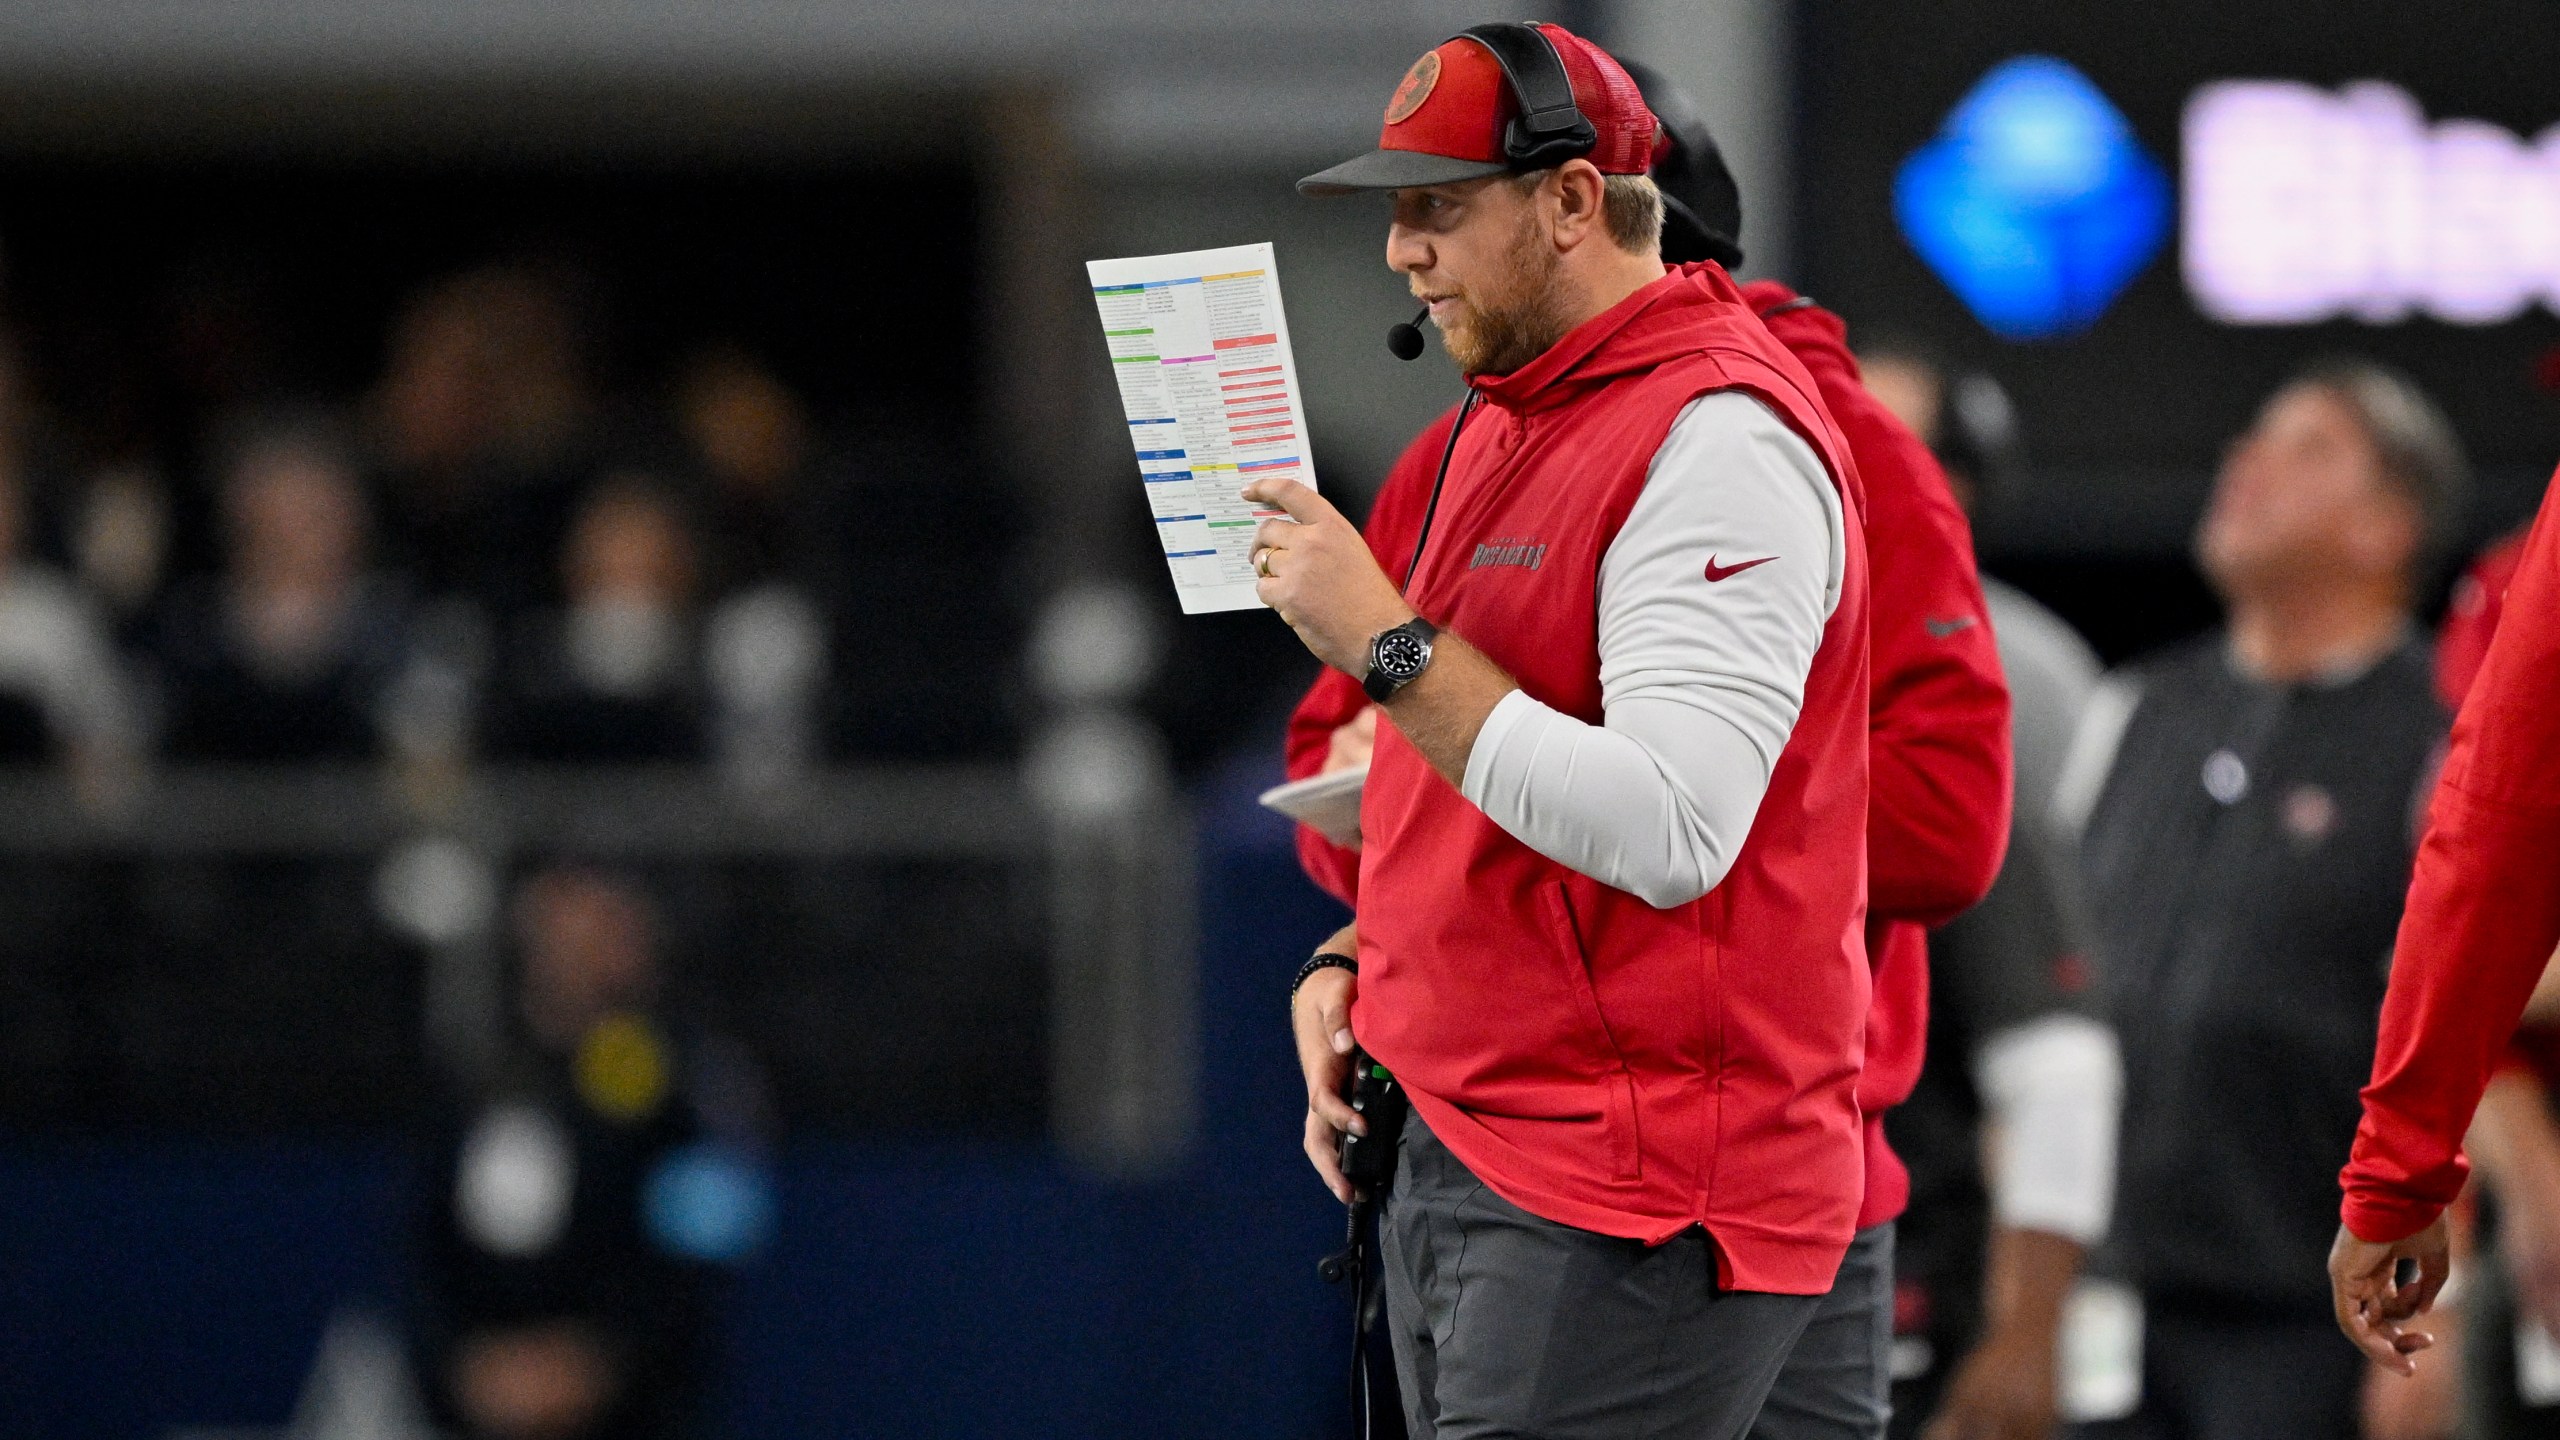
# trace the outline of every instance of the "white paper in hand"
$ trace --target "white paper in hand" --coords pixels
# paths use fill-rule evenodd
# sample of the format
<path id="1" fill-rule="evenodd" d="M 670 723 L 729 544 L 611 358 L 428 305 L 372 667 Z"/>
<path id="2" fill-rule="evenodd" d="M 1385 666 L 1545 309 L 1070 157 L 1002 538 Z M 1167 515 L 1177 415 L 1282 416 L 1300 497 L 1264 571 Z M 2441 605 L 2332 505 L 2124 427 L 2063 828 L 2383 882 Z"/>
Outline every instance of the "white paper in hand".
<path id="1" fill-rule="evenodd" d="M 1315 829 L 1333 843 L 1355 850 L 1360 848 L 1360 799 L 1369 767 L 1361 764 L 1267 790 L 1258 798 L 1263 806 Z"/>
<path id="2" fill-rule="evenodd" d="M 1270 243 L 1087 263 L 1144 488 L 1185 614 L 1258 607 L 1252 559 L 1254 529 L 1277 510 L 1258 510 L 1238 493 L 1256 478 L 1291 478 L 1314 488 L 1316 480 L 1307 452 L 1307 427 Z"/>

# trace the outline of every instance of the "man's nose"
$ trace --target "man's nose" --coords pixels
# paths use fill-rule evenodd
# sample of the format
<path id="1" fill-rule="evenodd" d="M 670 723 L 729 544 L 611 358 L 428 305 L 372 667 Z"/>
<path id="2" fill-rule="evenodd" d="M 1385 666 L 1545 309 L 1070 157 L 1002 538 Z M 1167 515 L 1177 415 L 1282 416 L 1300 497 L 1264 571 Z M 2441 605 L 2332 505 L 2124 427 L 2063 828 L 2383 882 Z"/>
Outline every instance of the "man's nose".
<path id="1" fill-rule="evenodd" d="M 1422 235 L 1400 224 L 1391 224 L 1386 249 L 1386 261 L 1392 271 L 1410 274 L 1428 268 L 1432 259 L 1431 248 Z"/>

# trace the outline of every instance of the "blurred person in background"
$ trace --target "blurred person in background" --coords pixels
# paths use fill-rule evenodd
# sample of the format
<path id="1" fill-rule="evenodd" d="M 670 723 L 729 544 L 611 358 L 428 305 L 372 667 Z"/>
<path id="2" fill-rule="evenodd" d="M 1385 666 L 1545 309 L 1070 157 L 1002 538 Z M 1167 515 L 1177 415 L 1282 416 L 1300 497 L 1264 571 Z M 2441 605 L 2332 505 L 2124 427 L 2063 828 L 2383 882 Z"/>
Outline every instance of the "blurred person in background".
<path id="1" fill-rule="evenodd" d="M 713 760 L 742 788 L 770 790 L 815 762 L 816 712 L 827 671 L 827 628 L 818 607 L 797 588 L 779 581 L 747 587 L 707 606 L 701 601 L 700 543 L 689 513 L 672 490 L 646 475 L 626 473 L 608 479 L 588 495 L 573 518 L 560 562 L 560 605 L 516 617 L 502 641 L 488 699 L 484 749 L 492 758 L 537 763 L 662 763 Z"/>
<path id="2" fill-rule="evenodd" d="M 1855 347 L 1863 382 L 1872 395 L 1918 436 L 1947 464 L 1949 443 L 1959 437 L 1948 423 L 1946 375 L 1935 353 L 1897 334 L 1864 332 Z M 1973 484 L 1980 478 L 1949 467 L 1949 483 L 1961 486 Z M 1976 508 L 1976 496 L 1961 495 L 1969 511 Z"/>
<path id="3" fill-rule="evenodd" d="M 2007 856 L 1988 897 L 1930 937 L 1929 1064 L 1910 1100 L 1886 1117 L 1887 1133 L 1912 1170 L 1912 1201 L 1897 1244 L 1898 1328 L 1911 1347 L 1895 1396 L 1895 1434 L 1962 1437 L 2047 1435 L 2056 1423 L 2058 1355 L 2064 1311 L 2087 1250 L 2104 1236 L 2113 1200 L 2121 1063 L 2113 1033 L 2095 1016 L 2087 933 L 2070 837 L 2053 821 L 2052 804 L 2075 728 L 2101 674 L 2097 656 L 2066 622 L 2023 592 L 1986 574 L 1980 579 L 2011 698 L 2016 815 Z M 1995 380 L 1974 374 L 1950 384 L 1920 351 L 1888 342 L 1859 352 L 1866 384 L 1930 445 L 1968 514 L 2016 480 L 2022 458 L 2014 409 Z"/>
<path id="4" fill-rule="evenodd" d="M 1967 372 L 1951 376 L 1929 348 L 1888 332 L 1856 347 L 1862 378 L 1869 391 L 1928 445 L 1939 461 L 1958 500 L 1969 516 L 1979 519 L 1988 502 L 2022 482 L 2025 457 L 2018 415 L 2005 387 L 1987 373 Z M 1994 587 L 2035 604 L 2013 588 L 1985 576 L 1986 591 Z"/>
<path id="5" fill-rule="evenodd" d="M 2505 612 L 2506 596 L 2523 561 L 2528 529 L 2518 529 L 2497 539 L 2477 554 L 2455 582 L 2437 639 L 2436 672 L 2440 697 L 2449 709 L 2459 709 L 2476 680 Z"/>
<path id="6" fill-rule="evenodd" d="M 409 607 L 399 586 L 367 568 L 367 513 L 352 455 L 324 421 L 294 420 L 253 426 L 232 452 L 219 487 L 224 559 L 216 576 L 175 587 L 165 605 L 152 647 L 159 688 L 162 751 L 175 760 L 232 763 L 370 760 L 382 754 L 382 701 L 408 659 Z"/>
<path id="7" fill-rule="evenodd" d="M 2434 549 L 2447 537 L 2466 481 L 2461 450 L 2441 412 L 2403 376 L 2366 362 L 2345 360 L 2316 365 L 2279 389 L 2228 453 L 2197 535 L 2197 559 L 2229 610 L 2225 628 L 2131 667 L 2093 698 L 2065 771 L 2060 808 L 2081 821 L 2081 857 L 2105 1012 L 2122 1040 L 2126 1079 L 2115 1245 L 2144 1304 L 2140 1409 L 2092 1434 L 2222 1440 L 2354 1434 L 2363 1359 L 2333 1339 L 2322 1276 L 2337 1158 L 2356 1131 L 2356 1091 L 2368 1065 L 2422 804 L 2446 721 L 2411 611 Z"/>
<path id="8" fill-rule="evenodd" d="M 571 283 L 561 275 L 525 265 L 496 265 L 457 275 L 427 288 L 401 313 L 390 336 L 384 372 L 368 401 L 369 429 L 381 475 L 387 545 L 393 557 L 433 595 L 467 594 L 496 609 L 515 609 L 543 593 L 545 570 L 589 461 L 595 407 L 581 322 Z"/>
<path id="9" fill-rule="evenodd" d="M 737 346 L 722 345 L 703 352 L 685 367 L 675 383 L 676 418 L 693 471 L 703 480 L 708 586 L 715 595 L 778 580 L 807 585 L 816 562 L 814 436 L 802 399 L 767 366 Z"/>
<path id="10" fill-rule="evenodd" d="M 683 472 L 702 524 L 702 593 L 711 604 L 710 665 L 720 706 L 713 738 L 724 770 L 752 789 L 826 751 L 865 758 L 925 759 L 987 753 L 1020 717 L 1012 705 L 985 703 L 1013 679 L 1012 603 L 985 590 L 983 575 L 1004 568 L 1008 538 L 983 527 L 988 507 L 1002 504 L 959 430 L 891 422 L 823 432 L 803 395 L 763 356 L 726 341 L 697 352 L 673 376 L 670 395 Z M 1226 666 L 1193 667 L 1223 723 L 1234 723 L 1239 709 Z"/>
<path id="11" fill-rule="evenodd" d="M 86 786 L 110 784 L 137 759 L 138 734 L 131 693 L 104 617 L 89 597 L 68 578 L 29 555 L 27 506 L 17 471 L 0 466 L 0 763 L 61 762 Z"/>
<path id="12" fill-rule="evenodd" d="M 116 464 L 95 471 L 82 491 L 71 529 L 69 551 L 80 585 L 101 605 L 121 642 L 139 647 L 152 612 L 163 595 L 172 540 L 172 518 L 167 487 L 156 470 L 137 464 Z"/>
<path id="13" fill-rule="evenodd" d="M 699 662 L 698 543 L 688 517 L 671 491 L 647 475 L 625 474 L 609 478 L 588 495 L 574 514 L 558 564 L 560 606 L 517 618 L 501 647 L 486 748 L 491 756 L 534 762 L 678 762 L 704 759 L 707 744 Z"/>
<path id="14" fill-rule="evenodd" d="M 819 711 L 830 676 L 828 600 L 839 599 L 843 581 L 829 549 L 841 497 L 825 494 L 813 426 L 802 399 L 771 368 L 733 345 L 703 352 L 678 378 L 676 417 L 695 473 L 705 482 L 707 594 L 715 597 L 704 635 L 707 679 L 713 699 L 711 746 L 725 773 L 742 789 L 771 791 L 817 760 Z M 899 598 L 911 605 L 922 602 L 913 591 Z"/>
<path id="15" fill-rule="evenodd" d="M 702 1433 L 702 1403 L 717 1351 L 712 1303 L 722 1269 L 753 1257 L 773 1224 L 763 1085 L 755 1065 L 730 1042 L 703 1033 L 667 1004 L 659 913 L 631 880 L 580 866 L 551 866 L 522 885 L 513 911 L 520 959 L 519 1042 L 488 1084 L 442 1126 L 428 1173 L 416 1336 L 433 1410 L 470 1440 L 666 1440 Z"/>
<path id="16" fill-rule="evenodd" d="M 1880 1123 L 1919 1075 L 1930 971 L 1923 931 L 1979 899 L 1999 863 L 2007 822 L 2006 700 L 1983 609 L 1966 522 L 1927 450 L 1860 386 L 1841 320 L 1772 281 L 1743 286 L 1743 298 L 1808 370 L 1847 440 L 1863 486 L 1871 580 L 1879 604 L 1871 630 L 1868 956 L 1875 975 L 1859 1098 L 1867 1174 L 1857 1238 L 1828 1295 L 1787 1359 L 1750 1434 L 1765 1440 L 1882 1436 L 1888 1420 L 1896 1225 L 1906 1181 Z M 1741 263 L 1739 193 L 1689 99 L 1645 66 L 1623 62 L 1669 137 L 1652 170 L 1667 207 L 1661 254 L 1667 263 Z M 1293 779 L 1368 762 L 1380 714 L 1346 673 L 1325 671 L 1292 716 L 1287 764 Z M 1399 460 L 1374 504 L 1364 535 L 1383 568 L 1402 574 L 1454 414 L 1425 429 Z M 1359 855 L 1302 826 L 1299 853 L 1312 879 L 1347 902 L 1356 901 Z M 1324 975 L 1309 984 L 1343 988 Z"/>

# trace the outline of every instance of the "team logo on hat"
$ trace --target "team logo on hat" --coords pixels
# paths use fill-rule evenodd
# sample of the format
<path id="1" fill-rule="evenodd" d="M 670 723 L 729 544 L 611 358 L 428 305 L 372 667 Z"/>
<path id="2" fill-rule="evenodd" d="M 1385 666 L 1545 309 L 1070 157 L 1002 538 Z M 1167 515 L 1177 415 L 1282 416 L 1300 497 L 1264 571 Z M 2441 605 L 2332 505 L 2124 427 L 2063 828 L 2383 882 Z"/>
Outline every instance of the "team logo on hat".
<path id="1" fill-rule="evenodd" d="M 1391 99 L 1384 116 L 1385 123 L 1391 125 L 1400 123 L 1414 114 L 1431 95 L 1441 72 L 1441 62 L 1437 49 L 1424 53 L 1410 68 Z"/>

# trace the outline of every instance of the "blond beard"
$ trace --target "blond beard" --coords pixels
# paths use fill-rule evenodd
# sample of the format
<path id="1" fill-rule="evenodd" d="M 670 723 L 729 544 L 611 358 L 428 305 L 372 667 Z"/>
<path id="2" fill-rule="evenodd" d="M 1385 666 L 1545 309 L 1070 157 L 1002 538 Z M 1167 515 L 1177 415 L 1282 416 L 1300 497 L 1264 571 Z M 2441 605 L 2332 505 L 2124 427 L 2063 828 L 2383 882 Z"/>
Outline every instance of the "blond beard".
<path id="1" fill-rule="evenodd" d="M 1473 318 L 1463 326 L 1442 329 L 1443 346 L 1461 372 L 1468 376 L 1508 374 L 1538 358 L 1569 329 L 1561 320 L 1558 278 L 1562 262 L 1531 219 L 1525 217 L 1515 237 L 1500 288 L 1467 297 Z"/>

